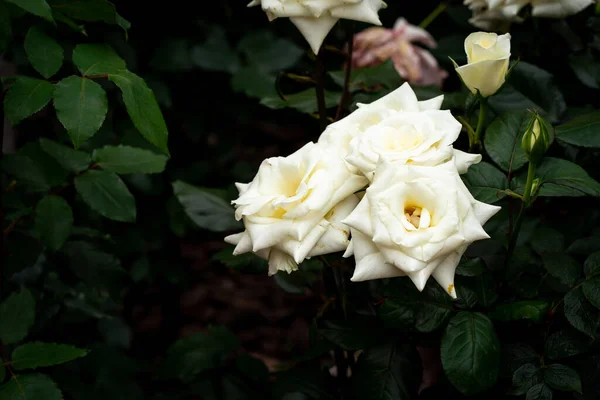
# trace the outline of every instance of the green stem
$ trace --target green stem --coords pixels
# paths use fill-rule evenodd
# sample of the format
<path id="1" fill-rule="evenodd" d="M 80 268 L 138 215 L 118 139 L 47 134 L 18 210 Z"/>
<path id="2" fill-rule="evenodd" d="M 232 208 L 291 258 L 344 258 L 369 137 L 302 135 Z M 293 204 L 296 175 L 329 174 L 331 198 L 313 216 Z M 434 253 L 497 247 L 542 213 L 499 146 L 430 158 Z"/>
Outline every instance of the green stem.
<path id="1" fill-rule="evenodd" d="M 325 97 L 324 80 L 325 72 L 325 68 L 324 61 L 322 57 L 323 52 L 321 50 L 316 58 L 316 65 L 315 80 L 317 84 L 316 87 L 316 92 L 318 108 L 321 131 L 324 131 L 328 124 Z"/>
<path id="2" fill-rule="evenodd" d="M 442 2 L 419 24 L 419 27 L 424 29 L 430 25 L 437 17 L 447 9 L 448 5 L 446 2 Z"/>
<path id="3" fill-rule="evenodd" d="M 351 77 L 353 52 L 354 47 L 353 43 L 354 33 L 354 23 L 348 32 L 348 50 L 345 75 L 344 86 L 342 94 L 339 105 L 337 110 L 335 119 L 336 121 L 342 118 L 343 113 L 350 96 L 350 89 L 349 91 Z"/>
<path id="4" fill-rule="evenodd" d="M 480 101 L 480 109 L 478 117 L 478 122 L 476 130 L 474 134 L 473 140 L 470 144 L 469 152 L 477 151 L 480 145 L 480 141 L 486 116 L 486 99 L 482 98 Z"/>
<path id="5" fill-rule="evenodd" d="M 525 211 L 530 205 L 531 194 L 535 173 L 536 168 L 535 164 L 530 162 L 528 168 L 528 174 L 525 188 L 520 210 L 510 239 L 509 245 L 505 262 L 505 266 L 507 267 L 514 252 L 524 217 Z"/>

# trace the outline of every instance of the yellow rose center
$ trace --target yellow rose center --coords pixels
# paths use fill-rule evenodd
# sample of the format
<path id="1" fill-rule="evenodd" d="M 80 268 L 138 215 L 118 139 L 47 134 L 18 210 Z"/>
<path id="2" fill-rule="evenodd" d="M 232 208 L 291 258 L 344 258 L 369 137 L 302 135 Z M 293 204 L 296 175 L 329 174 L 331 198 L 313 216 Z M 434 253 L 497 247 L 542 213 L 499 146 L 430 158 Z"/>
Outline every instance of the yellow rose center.
<path id="1" fill-rule="evenodd" d="M 421 133 L 417 131 L 413 128 L 404 129 L 400 130 L 388 127 L 387 126 L 383 139 L 383 147 L 389 150 L 394 150 L 396 151 L 409 149 L 414 147 L 422 141 L 422 137 Z"/>
<path id="2" fill-rule="evenodd" d="M 404 218 L 413 226 L 417 229 L 425 229 L 431 227 L 431 213 L 425 208 L 413 206 L 410 206 L 405 208 Z"/>
<path id="3" fill-rule="evenodd" d="M 485 38 L 481 40 L 479 44 L 480 46 L 486 49 L 488 49 L 494 45 L 494 41 L 487 38 Z"/>

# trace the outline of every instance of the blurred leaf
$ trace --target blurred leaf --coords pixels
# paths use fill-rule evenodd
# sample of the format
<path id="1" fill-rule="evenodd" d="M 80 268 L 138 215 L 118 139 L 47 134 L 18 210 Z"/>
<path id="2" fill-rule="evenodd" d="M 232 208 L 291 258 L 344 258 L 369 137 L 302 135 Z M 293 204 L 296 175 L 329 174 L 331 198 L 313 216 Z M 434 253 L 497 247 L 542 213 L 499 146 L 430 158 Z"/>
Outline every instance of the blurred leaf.
<path id="1" fill-rule="evenodd" d="M 571 286 L 575 284 L 581 275 L 581 267 L 578 262 L 571 257 L 564 253 L 556 252 L 558 253 L 547 253 L 542 256 L 543 264 L 548 273 L 559 280 L 563 284 Z"/>
<path id="2" fill-rule="evenodd" d="M 227 247 L 213 256 L 212 259 L 220 262 L 229 268 L 234 269 L 243 273 L 266 273 L 268 270 L 268 265 L 267 261 L 250 252 L 238 255 L 233 255 L 233 251 L 234 247 Z"/>
<path id="3" fill-rule="evenodd" d="M 27 369 L 33 369 L 61 364 L 71 361 L 77 358 L 84 357 L 89 351 L 65 344 L 49 343 L 35 342 L 21 345 L 13 351 L 11 356 L 12 366 L 15 370 L 19 371 Z"/>
<path id="4" fill-rule="evenodd" d="M 498 295 L 496 291 L 495 284 L 496 282 L 491 274 L 485 274 L 476 277 L 475 292 L 477 296 L 479 304 L 485 307 L 489 307 L 498 299 Z"/>
<path id="5" fill-rule="evenodd" d="M 596 252 L 600 251 L 600 236 L 591 236 L 577 239 L 567 248 L 567 252 L 571 253 L 587 255 Z"/>
<path id="6" fill-rule="evenodd" d="M 557 360 L 569 357 L 583 353 L 587 351 L 590 346 L 586 343 L 590 341 L 582 334 L 576 331 L 569 329 L 565 329 L 552 334 L 547 340 L 545 344 L 545 355 L 552 360 Z"/>
<path id="7" fill-rule="evenodd" d="M 30 13 L 43 18 L 51 22 L 54 22 L 52 15 L 52 12 L 48 3 L 44 0 L 5 0 L 9 3 L 15 4 L 17 6 Z"/>
<path id="8" fill-rule="evenodd" d="M 62 13 L 74 19 L 89 22 L 95 22 L 99 21 L 120 26 L 123 30 L 128 30 L 130 26 L 129 22 L 123 19 L 116 11 L 114 4 L 105 0 L 48 0 L 54 10 L 58 10 Z"/>
<path id="9" fill-rule="evenodd" d="M 73 173 L 79 173 L 87 169 L 91 162 L 91 158 L 89 154 L 82 151 L 78 151 L 57 142 L 44 138 L 40 138 L 39 142 L 41 147 L 45 152 L 56 160 L 65 169 Z"/>
<path id="10" fill-rule="evenodd" d="M 591 56 L 585 55 L 573 55 L 569 56 L 569 65 L 579 80 L 585 85 L 591 88 L 600 89 L 600 70 L 597 61 L 593 60 Z"/>
<path id="11" fill-rule="evenodd" d="M 156 49 L 150 65 L 156 70 L 174 72 L 188 71 L 193 67 L 190 56 L 190 46 L 189 39 L 185 38 L 169 38 L 160 42 Z"/>
<path id="12" fill-rule="evenodd" d="M 492 323 L 484 314 L 461 311 L 450 320 L 441 342 L 441 355 L 443 368 L 450 382 L 460 391 L 464 394 L 474 394 L 486 390 L 495 384 L 499 373 L 500 359 L 500 344 Z"/>
<path id="13" fill-rule="evenodd" d="M 479 258 L 472 258 L 474 259 L 465 260 L 465 259 L 461 260 L 456 269 L 456 274 L 461 276 L 472 277 L 478 276 L 484 273 L 487 269 L 483 261 Z"/>
<path id="14" fill-rule="evenodd" d="M 0 363 L 0 383 L 1 385 L 6 376 L 6 369 L 3 363 Z"/>
<path id="15" fill-rule="evenodd" d="M 175 377 L 185 382 L 189 382 L 197 375 L 207 370 L 219 367 L 221 363 L 229 354 L 237 349 L 240 345 L 239 339 L 226 328 L 221 326 L 211 326 L 206 334 L 199 334 L 183 339 L 178 340 L 168 349 L 166 358 L 162 366 L 162 375 L 166 377 Z"/>
<path id="16" fill-rule="evenodd" d="M 530 319 L 537 322 L 541 322 L 544 318 L 546 312 L 550 307 L 550 303 L 544 300 L 532 300 L 530 301 L 522 301 L 509 304 L 505 304 L 498 306 L 492 311 L 489 314 L 490 318 L 502 321 L 511 321 L 523 319 Z"/>
<path id="17" fill-rule="evenodd" d="M 0 339 L 5 344 L 14 344 L 24 339 L 27 335 L 35 320 L 35 300 L 28 289 L 24 288 L 19 292 L 12 292 L 0 305 Z"/>
<path id="18" fill-rule="evenodd" d="M 100 149 L 94 150 L 92 157 L 94 162 L 98 163 L 103 170 L 120 174 L 141 173 L 150 174 L 163 172 L 168 158 L 164 155 L 155 153 L 151 151 L 135 147 L 119 145 L 121 146 L 106 146 Z"/>
<path id="19" fill-rule="evenodd" d="M 528 363 L 523 365 L 516 370 L 513 375 L 512 380 L 512 384 L 515 390 L 511 391 L 511 394 L 516 395 L 521 395 L 526 394 L 529 389 L 535 385 L 542 382 L 542 371 L 539 366 L 532 363 Z"/>
<path id="20" fill-rule="evenodd" d="M 517 343 L 515 344 L 502 345 L 502 369 L 504 372 L 504 376 L 508 372 L 508 377 L 512 377 L 512 374 L 522 365 L 535 362 L 540 357 L 531 346 L 523 343 Z"/>
<path id="21" fill-rule="evenodd" d="M 230 46 L 227 38 L 225 29 L 220 26 L 214 25 L 209 32 L 206 40 L 203 44 L 192 47 L 191 59 L 194 64 L 204 69 L 212 71 L 219 71 L 233 73 L 237 71 L 240 67 L 240 62 L 236 53 Z"/>
<path id="22" fill-rule="evenodd" d="M 258 31 L 250 31 L 240 40 L 237 47 L 240 52 L 244 54 L 249 64 L 254 67 L 262 71 L 275 72 L 279 72 L 287 69 L 295 65 L 300 59 L 305 52 L 294 43 L 284 38 L 278 38 L 269 30 L 260 30 Z"/>
<path id="23" fill-rule="evenodd" d="M 261 70 L 253 66 L 251 66 L 242 68 L 232 75 L 231 86 L 234 91 L 243 93 L 248 96 L 258 98 L 273 97 L 277 97 L 276 82 L 276 77 Z"/>
<path id="24" fill-rule="evenodd" d="M 20 76 L 11 87 L 4 100 L 4 106 L 5 112 L 12 126 L 16 125 L 24 119 L 36 113 L 46 106 L 50 102 L 54 89 L 54 85 L 46 81 L 27 77 Z"/>
<path id="25" fill-rule="evenodd" d="M 272 109 L 292 108 L 304 113 L 312 113 L 317 112 L 318 108 L 315 89 L 307 89 L 307 90 L 294 94 L 286 95 L 286 100 L 281 99 L 279 96 L 267 97 L 263 98 L 260 103 L 265 106 Z M 325 91 L 325 102 L 327 108 L 335 107 L 339 103 L 341 96 L 341 92 L 331 92 Z"/>
<path id="26" fill-rule="evenodd" d="M 324 321 L 324 327 L 319 329 L 319 333 L 328 340 L 345 350 L 357 350 L 364 349 L 377 343 L 377 338 L 372 333 L 372 326 L 376 322 L 369 318 L 360 318 L 349 321 Z"/>
<path id="27" fill-rule="evenodd" d="M 551 364 L 544 371 L 544 381 L 550 386 L 555 389 L 565 391 L 573 391 L 581 393 L 582 389 L 581 379 L 576 371 L 566 365 L 556 364 Z"/>
<path id="28" fill-rule="evenodd" d="M 242 354 L 235 359 L 236 368 L 246 376 L 252 380 L 258 383 L 262 384 L 266 384 L 269 379 L 269 371 L 267 367 L 263 361 L 257 358 L 250 356 L 246 354 Z"/>
<path id="29" fill-rule="evenodd" d="M 127 187 L 117 175 L 111 172 L 91 170 L 75 178 L 75 187 L 77 191 L 91 208 L 105 217 L 116 221 L 129 222 L 134 222 L 136 219 L 136 208 L 135 199 L 129 191 Z"/>
<path id="30" fill-rule="evenodd" d="M 563 234 L 557 230 L 545 225 L 537 227 L 532 237 L 531 244 L 533 250 L 540 255 L 543 255 L 547 253 L 554 253 L 562 251 L 564 248 L 564 243 L 565 239 Z"/>
<path id="31" fill-rule="evenodd" d="M 594 277 L 600 275 L 600 250 L 589 255 L 589 257 L 585 260 L 584 265 L 584 270 L 585 276 L 589 278 Z"/>
<path id="32" fill-rule="evenodd" d="M 127 349 L 130 347 L 133 335 L 132 330 L 123 319 L 112 317 L 114 318 L 103 318 L 98 321 L 98 329 L 104 338 L 107 344 L 120 347 Z"/>
<path id="33" fill-rule="evenodd" d="M 527 158 L 521 145 L 522 137 L 531 118 L 530 112 L 517 111 L 513 111 L 501 115 L 497 118 L 487 127 L 484 138 L 485 149 L 492 160 L 506 172 L 512 171 L 516 171 L 527 163 Z"/>
<path id="34" fill-rule="evenodd" d="M 17 375 L 8 382 L 0 387 L 0 398 L 3 400 L 63 400 L 62 393 L 53 380 L 47 376 L 42 374 L 35 373 L 33 374 Z"/>
<path id="35" fill-rule="evenodd" d="M 544 383 L 539 383 L 530 388 L 526 396 L 526 400 L 552 400 L 552 392 L 550 388 Z"/>
<path id="36" fill-rule="evenodd" d="M 216 232 L 220 232 L 238 229 L 242 226 L 234 217 L 234 209 L 228 202 L 206 190 L 193 186 L 181 181 L 176 181 L 172 183 L 174 193 L 183 207 L 187 215 L 198 227 Z"/>
<path id="37" fill-rule="evenodd" d="M 564 299 L 564 312 L 567 319 L 572 326 L 590 337 L 594 339 L 599 323 L 599 317 L 598 312 L 592 305 L 588 303 L 581 289 L 579 288 L 568 292 Z"/>
<path id="38" fill-rule="evenodd" d="M 585 296 L 591 304 L 600 309 L 600 278 L 595 278 L 593 279 L 584 281 L 582 286 L 582 290 Z"/>
<path id="39" fill-rule="evenodd" d="M 74 48 L 72 57 L 74 63 L 81 72 L 83 76 L 90 76 L 106 74 L 115 74 L 127 68 L 125 61 L 115 52 L 113 48 L 105 44 L 79 44 Z"/>
<path id="40" fill-rule="evenodd" d="M 413 347 L 408 345 L 382 344 L 382 345 L 368 349 L 360 356 L 352 373 L 352 393 L 359 399 L 380 400 L 403 399 L 416 398 L 421 374 L 421 368 L 419 368 L 419 359 Z"/>
<path id="41" fill-rule="evenodd" d="M 46 195 L 38 204 L 35 211 L 35 230 L 46 247 L 54 251 L 59 250 L 70 235 L 73 222 L 73 214 L 71 208 L 67 202 L 61 197 L 53 195 Z"/>
<path id="42" fill-rule="evenodd" d="M 559 141 L 577 146 L 599 148 L 600 146 L 600 136 L 598 132 L 600 129 L 600 111 L 596 111 L 596 112 L 580 116 L 564 124 L 557 126 L 555 131 L 556 136 Z"/>
<path id="43" fill-rule="evenodd" d="M 491 204 L 497 202 L 506 195 L 500 191 L 507 188 L 508 182 L 505 175 L 499 170 L 490 164 L 484 162 L 470 166 L 467 173 L 461 176 L 465 184 L 473 196 L 480 201 Z"/>
<path id="44" fill-rule="evenodd" d="M 8 154 L 2 158 L 2 170 L 8 174 L 17 178 L 17 184 L 23 184 L 29 191 L 36 192 L 46 192 L 50 190 L 51 186 L 47 178 L 43 172 L 31 158 L 18 154 Z"/>
<path id="45" fill-rule="evenodd" d="M 387 61 L 375 67 L 371 67 L 354 69 L 351 71 L 350 84 L 350 88 L 358 89 L 371 87 L 381 85 L 386 88 L 390 89 L 394 89 L 398 87 L 402 84 L 402 79 L 391 60 L 387 60 Z M 332 71 L 328 72 L 329 76 L 333 79 L 335 83 L 342 87 L 344 87 L 346 71 L 344 70 L 337 71 Z"/>
<path id="46" fill-rule="evenodd" d="M 32 65 L 43 77 L 47 79 L 54 75 L 62 66 L 64 56 L 62 47 L 52 38 L 46 35 L 40 28 L 33 26 L 29 30 L 25 38 L 24 45 L 27 56 Z"/>
<path id="47" fill-rule="evenodd" d="M 89 79 L 76 76 L 71 76 L 60 81 L 56 86 L 53 96 L 58 119 L 65 128 L 75 148 L 79 148 L 84 142 L 92 137 L 101 127 L 108 111 L 108 103 L 105 90 L 97 83 Z"/>
<path id="48" fill-rule="evenodd" d="M 0 53 L 4 53 L 7 49 L 10 42 L 12 38 L 12 24 L 9 10 L 4 2 L 0 2 Z"/>
<path id="49" fill-rule="evenodd" d="M 148 87 L 142 78 L 126 70 L 122 70 L 117 73 L 109 74 L 109 79 L 115 83 L 121 90 L 128 113 L 132 120 L 135 126 L 144 137 L 164 153 L 168 154 L 168 130 L 161 111 L 157 103 L 153 92 Z"/>

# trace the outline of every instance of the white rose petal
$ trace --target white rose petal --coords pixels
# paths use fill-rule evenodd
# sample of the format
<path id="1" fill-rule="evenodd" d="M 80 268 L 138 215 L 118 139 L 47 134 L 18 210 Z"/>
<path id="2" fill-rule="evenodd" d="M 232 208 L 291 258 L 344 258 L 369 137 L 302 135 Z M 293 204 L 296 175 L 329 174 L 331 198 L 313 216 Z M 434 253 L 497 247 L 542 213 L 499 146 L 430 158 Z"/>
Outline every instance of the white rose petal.
<path id="1" fill-rule="evenodd" d="M 232 202 L 236 207 L 235 217 L 244 221 L 245 232 L 227 237 L 225 241 L 237 245 L 234 254 L 240 254 L 252 251 L 261 257 L 269 260 L 269 273 L 273 274 L 280 270 L 291 272 L 307 257 L 345 250 L 348 245 L 349 229 L 340 222 L 352 211 L 359 199 L 352 194 L 365 186 L 368 180 L 350 172 L 343 161 L 315 143 L 309 143 L 289 157 L 275 157 L 263 161 L 255 178 L 250 184 L 237 184 L 240 194 L 238 199 Z"/>
<path id="2" fill-rule="evenodd" d="M 436 167 L 418 166 L 405 166 L 400 168 L 395 164 L 383 161 L 377 166 L 374 181 L 357 207 L 343 222 L 351 227 L 352 239 L 352 250 L 356 260 L 356 268 L 352 281 L 358 281 L 408 275 L 419 290 L 423 289 L 431 274 L 451 296 L 455 297 L 453 277 L 455 268 L 468 245 L 472 242 L 490 237 L 483 230 L 482 225 L 501 208 L 482 203 L 474 199 L 462 182 L 452 160 Z"/>

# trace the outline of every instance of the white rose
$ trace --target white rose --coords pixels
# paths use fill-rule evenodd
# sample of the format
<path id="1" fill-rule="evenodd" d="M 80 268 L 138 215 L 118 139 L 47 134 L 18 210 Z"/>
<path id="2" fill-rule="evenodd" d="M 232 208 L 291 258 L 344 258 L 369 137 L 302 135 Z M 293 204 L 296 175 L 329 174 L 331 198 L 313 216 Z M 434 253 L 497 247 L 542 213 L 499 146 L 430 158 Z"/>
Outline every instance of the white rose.
<path id="1" fill-rule="evenodd" d="M 501 208 L 476 201 L 461 180 L 451 162 L 435 167 L 413 166 L 399 166 L 384 161 L 379 164 L 373 182 L 356 208 L 343 222 L 351 227 L 352 242 L 345 255 L 355 254 L 356 268 L 351 281 L 360 281 L 408 275 L 418 289 L 422 290 L 431 274 L 451 297 L 456 297 L 454 286 L 454 271 L 468 245 L 474 241 L 489 238 L 482 225 Z"/>
<path id="2" fill-rule="evenodd" d="M 261 5 L 270 20 L 283 17 L 289 17 L 309 43 L 313 51 L 317 54 L 326 36 L 339 19 L 346 19 L 381 25 L 378 15 L 378 10 L 387 6 L 382 0 L 252 0 L 247 7 Z"/>
<path id="3" fill-rule="evenodd" d="M 329 126 L 319 138 L 319 144 L 335 151 L 351 165 L 353 172 L 363 174 L 371 181 L 378 161 L 382 157 L 387 160 L 403 164 L 426 165 L 437 165 L 453 158 L 460 173 L 464 173 L 471 164 L 481 161 L 481 155 L 465 153 L 452 148 L 452 144 L 459 136 L 461 129 L 460 123 L 454 119 L 449 111 L 440 111 L 443 95 L 426 101 L 418 101 L 416 95 L 407 82 L 401 87 L 384 97 L 370 104 L 360 104 L 358 109 L 345 118 Z"/>
<path id="4" fill-rule="evenodd" d="M 465 51 L 467 55 L 468 64 L 460 67 L 456 66 L 456 70 L 465 84 L 474 95 L 478 89 L 483 97 L 488 97 L 497 92 L 504 83 L 509 66 L 510 52 L 510 34 L 498 35 L 494 33 L 477 32 L 469 35 L 465 41 Z"/>
<path id="5" fill-rule="evenodd" d="M 557 18 L 561 18 L 578 13 L 594 3 L 594 0 L 530 0 L 533 7 L 532 16 L 536 17 Z"/>
<path id="6" fill-rule="evenodd" d="M 234 255 L 252 251 L 269 261 L 269 273 L 274 275 L 278 270 L 293 271 L 306 257 L 344 250 L 348 244 L 348 229 L 339 222 L 352 211 L 357 202 L 353 193 L 364 187 L 367 182 L 365 178 L 352 174 L 342 160 L 313 143 L 309 143 L 288 157 L 276 157 L 267 159 L 262 163 L 254 180 L 248 184 L 237 184 L 240 195 L 238 199 L 231 202 L 236 206 L 235 217 L 244 221 L 245 232 L 227 237 L 226 241 L 237 245 Z"/>

